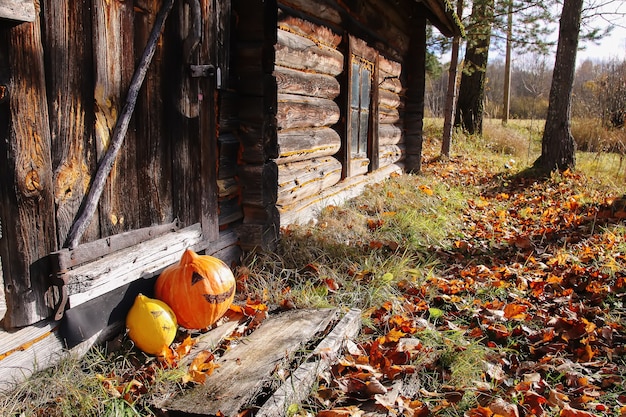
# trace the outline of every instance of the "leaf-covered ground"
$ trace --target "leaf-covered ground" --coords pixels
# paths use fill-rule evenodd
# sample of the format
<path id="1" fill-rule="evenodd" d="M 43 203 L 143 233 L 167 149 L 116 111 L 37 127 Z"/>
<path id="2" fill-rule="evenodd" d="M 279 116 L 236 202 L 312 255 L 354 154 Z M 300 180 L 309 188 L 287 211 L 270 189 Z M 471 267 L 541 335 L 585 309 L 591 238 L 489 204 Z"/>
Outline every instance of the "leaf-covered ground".
<path id="1" fill-rule="evenodd" d="M 70 362 L 33 378 L 14 392 L 0 397 L 0 410 L 7 415 L 158 415 L 158 398 L 203 382 L 215 368 L 215 359 L 234 341 L 244 338 L 276 310 L 316 306 L 359 307 L 363 312 L 363 330 L 357 339 L 348 342 L 345 351 L 319 379 L 305 402 L 289 406 L 288 417 L 384 415 L 410 417 L 440 416 L 495 417 L 560 416 L 564 417 L 611 416 L 626 417 L 626 346 L 626 224 L 626 200 L 621 191 L 598 185 L 593 177 L 568 172 L 541 179 L 514 175 L 499 162 L 478 163 L 467 157 L 426 163 L 420 175 L 403 175 L 369 188 L 363 195 L 342 206 L 328 206 L 312 224 L 286 228 L 277 252 L 251 256 L 237 271 L 237 299 L 228 316 L 241 325 L 214 350 L 191 353 L 196 340 L 181 331 L 168 356 L 156 360 L 137 352 L 124 334 L 108 344 L 105 352 L 97 350 L 79 365 Z M 254 415 L 254 408 L 242 411 L 242 416 Z"/>
<path id="2" fill-rule="evenodd" d="M 367 310 L 367 326 L 363 335 L 320 381 L 309 402 L 293 412 L 303 415 L 314 414 L 321 416 L 363 415 L 370 412 L 406 416 L 516 417 L 521 416 L 626 416 L 626 392 L 623 387 L 626 370 L 626 324 L 624 302 L 626 291 L 626 200 L 589 186 L 590 178 L 569 172 L 542 179 L 491 172 L 479 166 L 459 159 L 425 164 L 423 177 L 415 176 L 415 191 L 440 200 L 436 184 L 477 189 L 473 197 L 467 200 L 460 219 L 455 219 L 455 234 L 444 244 L 434 244 L 424 250 L 434 265 L 425 277 L 417 271 L 395 282 L 395 296 L 378 307 Z M 384 215 L 362 219 L 370 230 L 384 227 L 397 213 L 382 210 Z M 403 241 L 377 243 L 372 237 L 371 250 L 387 250 L 391 257 L 403 245 Z"/>

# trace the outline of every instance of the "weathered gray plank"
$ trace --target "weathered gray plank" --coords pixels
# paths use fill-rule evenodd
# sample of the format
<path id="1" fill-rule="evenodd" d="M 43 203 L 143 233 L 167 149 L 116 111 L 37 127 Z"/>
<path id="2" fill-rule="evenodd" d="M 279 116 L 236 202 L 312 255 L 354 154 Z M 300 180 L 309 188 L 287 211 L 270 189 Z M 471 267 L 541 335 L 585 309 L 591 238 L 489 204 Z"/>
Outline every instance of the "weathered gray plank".
<path id="1" fill-rule="evenodd" d="M 93 71 L 93 56 L 90 43 L 91 21 L 89 14 L 90 5 L 83 1 L 69 2 L 59 2 L 55 0 L 41 1 L 45 16 L 43 20 L 45 37 L 44 42 L 51 137 L 51 154 L 54 176 L 54 193 L 56 213 L 56 231 L 59 244 L 64 242 L 88 189 L 96 163 L 93 115 L 93 79 L 86 75 Z M 99 222 L 96 216 L 83 233 L 84 241 L 96 240 L 99 236 Z"/>
<path id="2" fill-rule="evenodd" d="M 44 53 L 41 40 L 42 29 L 40 19 L 36 19 L 34 23 L 25 23 L 0 31 L 0 53 L 3 57 L 0 67 L 0 79 L 7 88 L 3 92 L 9 96 L 2 104 L 3 117 L 8 117 L 6 132 L 0 133 L 0 216 L 3 220 L 3 237 L 0 243 L 0 256 L 3 261 L 7 313 L 4 319 L 4 326 L 9 328 L 25 326 L 48 317 L 52 311 L 47 303 L 45 294 L 49 291 L 48 273 L 45 263 L 40 261 L 51 251 L 56 249 L 53 186 L 47 94 L 45 82 Z"/>
<path id="3" fill-rule="evenodd" d="M 219 366 L 203 385 L 199 385 L 190 390 L 167 401 L 163 406 L 164 410 L 191 413 L 195 415 L 215 415 L 220 412 L 227 416 L 236 416 L 238 412 L 253 405 L 254 399 L 273 378 L 273 374 L 282 364 L 287 368 L 294 354 L 322 332 L 338 314 L 334 308 L 323 310 L 292 310 L 269 318 L 249 336 L 226 352 L 217 362 Z"/>
<path id="4" fill-rule="evenodd" d="M 126 2 L 110 2 L 106 0 L 97 0 L 92 3 L 94 69 L 95 137 L 97 156 L 99 160 L 105 155 L 114 132 L 135 67 L 134 54 L 134 37 L 133 24 L 134 14 L 133 5 Z M 99 214 L 102 237 L 108 236 L 138 227 L 138 212 L 134 204 L 139 199 L 139 191 L 137 185 L 135 127 L 132 119 L 126 134 L 123 150 L 118 154 L 99 201 Z"/>
<path id="5" fill-rule="evenodd" d="M 0 0 L 0 19 L 6 19 L 29 22 L 33 22 L 36 17 L 36 13 L 33 0 Z"/>
<path id="6" fill-rule="evenodd" d="M 173 211 L 172 192 L 173 184 L 169 179 L 172 175 L 172 165 L 171 144 L 167 138 L 168 124 L 163 116 L 166 111 L 163 89 L 163 85 L 170 82 L 169 74 L 164 71 L 165 52 L 164 47 L 165 42 L 161 40 L 158 44 L 138 98 L 137 104 L 133 117 L 136 122 L 137 185 L 140 191 L 136 207 L 139 215 L 139 221 L 141 226 L 160 224 L 171 221 L 174 217 Z M 136 41 L 135 56 L 138 63 L 144 46 L 148 44 L 148 40 L 162 2 L 161 0 L 136 0 L 135 5 L 135 17 L 134 19 Z"/>
<path id="7" fill-rule="evenodd" d="M 255 415 L 257 417 L 278 417 L 287 415 L 287 409 L 290 404 L 302 402 L 308 396 L 317 376 L 331 365 L 333 359 L 339 355 L 345 341 L 353 338 L 358 334 L 361 327 L 361 311 L 357 309 L 351 309 L 315 349 L 311 356 L 312 361 L 306 362 L 299 366 L 292 374 L 263 405 Z"/>
<path id="8" fill-rule="evenodd" d="M 140 278 L 153 276 L 160 270 L 178 261 L 182 253 L 185 249 L 201 243 L 203 239 L 199 223 L 187 228 L 167 234 L 106 256 L 98 260 L 84 265 L 67 272 L 69 298 L 70 306 L 74 307 L 107 292 Z"/>

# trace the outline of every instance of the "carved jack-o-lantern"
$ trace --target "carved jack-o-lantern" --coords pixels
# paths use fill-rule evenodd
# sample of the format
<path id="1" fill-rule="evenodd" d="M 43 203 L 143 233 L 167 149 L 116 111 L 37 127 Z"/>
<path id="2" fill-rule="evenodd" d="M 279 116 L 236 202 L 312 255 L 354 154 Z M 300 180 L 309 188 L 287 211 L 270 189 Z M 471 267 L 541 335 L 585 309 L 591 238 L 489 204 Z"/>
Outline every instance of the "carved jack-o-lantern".
<path id="1" fill-rule="evenodd" d="M 236 283 L 232 271 L 224 262 L 217 258 L 206 255 L 199 255 L 188 248 L 183 254 L 180 262 L 165 269 L 158 278 L 155 285 L 155 296 L 169 305 L 175 313 L 179 325 L 191 329 L 203 329 L 209 327 L 225 314 L 234 299 Z"/>

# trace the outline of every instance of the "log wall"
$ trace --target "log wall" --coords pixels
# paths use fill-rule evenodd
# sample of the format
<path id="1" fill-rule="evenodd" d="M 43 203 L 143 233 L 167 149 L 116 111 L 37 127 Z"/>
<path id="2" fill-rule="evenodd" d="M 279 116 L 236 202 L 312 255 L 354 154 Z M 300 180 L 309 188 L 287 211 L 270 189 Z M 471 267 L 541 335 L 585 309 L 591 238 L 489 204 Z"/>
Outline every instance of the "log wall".
<path id="1" fill-rule="evenodd" d="M 340 84 L 336 77 L 343 72 L 344 55 L 338 48 L 341 38 L 329 29 L 288 15 L 279 10 L 274 75 L 277 81 L 277 98 L 278 157 L 275 161 L 278 166 L 278 179 L 277 206 L 281 215 L 294 208 L 294 204 L 318 194 L 341 181 L 342 165 L 335 157 L 341 146 L 341 137 L 333 128 L 341 117 L 340 107 L 335 100 L 340 95 Z"/>
<path id="2" fill-rule="evenodd" d="M 345 191 L 361 181 L 352 179 L 358 176 L 368 176 L 382 168 L 396 169 L 405 157 L 403 115 L 405 90 L 400 57 L 405 53 L 408 43 L 406 20 L 395 12 L 369 6 L 358 15 L 348 14 L 337 4 L 335 10 L 316 4 L 314 8 L 307 2 L 289 0 L 279 4 L 276 39 L 274 76 L 277 88 L 277 134 L 278 156 L 275 160 L 278 170 L 277 205 L 282 225 L 297 219 L 299 211 L 303 214 L 318 202 L 320 195 L 335 195 L 334 189 Z M 375 86 L 372 90 L 369 149 L 367 157 L 356 157 L 351 154 L 347 128 L 345 124 L 349 84 L 347 63 L 353 55 L 372 63 Z M 366 35 L 360 28 L 359 23 L 374 23 L 380 21 L 380 16 L 384 16 L 381 35 L 387 40 L 394 38 L 392 43 L 378 43 L 369 35 L 367 41 L 351 34 L 345 35 L 347 26 L 356 33 Z M 351 18 L 363 21 L 345 25 Z M 346 27 L 338 30 L 337 23 L 343 23 Z"/>
<path id="3" fill-rule="evenodd" d="M 378 82 L 378 107 L 379 113 L 377 134 L 378 134 L 379 157 L 378 166 L 380 168 L 399 162 L 405 158 L 405 148 L 402 124 L 403 120 L 404 100 L 404 88 L 402 78 L 402 64 L 382 57 L 378 60 L 379 73 Z"/>

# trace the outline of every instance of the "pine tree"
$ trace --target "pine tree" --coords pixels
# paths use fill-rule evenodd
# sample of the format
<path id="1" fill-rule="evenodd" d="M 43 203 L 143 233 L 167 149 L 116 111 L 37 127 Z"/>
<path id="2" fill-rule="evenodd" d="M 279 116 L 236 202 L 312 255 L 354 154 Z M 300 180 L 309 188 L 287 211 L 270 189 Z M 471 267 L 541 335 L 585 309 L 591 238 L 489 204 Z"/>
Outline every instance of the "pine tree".
<path id="1" fill-rule="evenodd" d="M 576 54 L 578 47 L 582 13 L 583 0 L 564 0 L 560 22 L 558 43 L 549 100 L 549 106 L 542 141 L 542 154 L 534 163 L 534 167 L 544 172 L 549 172 L 557 170 L 563 171 L 575 167 L 575 142 L 570 130 L 571 102 L 575 72 Z"/>

